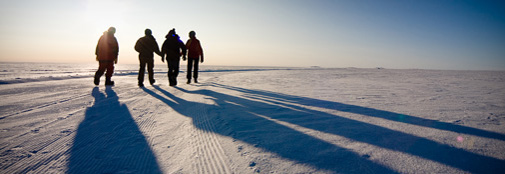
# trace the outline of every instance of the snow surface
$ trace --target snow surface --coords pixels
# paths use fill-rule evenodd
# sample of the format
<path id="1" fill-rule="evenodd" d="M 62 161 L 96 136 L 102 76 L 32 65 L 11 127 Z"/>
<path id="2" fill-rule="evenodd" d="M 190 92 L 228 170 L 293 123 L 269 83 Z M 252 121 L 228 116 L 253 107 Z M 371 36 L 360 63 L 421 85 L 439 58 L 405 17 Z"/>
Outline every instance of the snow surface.
<path id="1" fill-rule="evenodd" d="M 22 76 L 10 66 L 3 70 L 0 86 L 0 173 L 503 173 L 505 166 L 505 72 L 481 71 L 398 70 L 378 69 L 356 69 L 229 67 L 203 67 L 198 84 L 185 84 L 185 72 L 179 75 L 177 88 L 167 86 L 166 68 L 156 69 L 156 85 L 137 88 L 136 66 L 117 68 L 118 72 L 113 78 L 117 86 L 111 87 L 99 86 L 92 85 L 92 75 L 96 67 L 71 67 L 67 70 L 55 73 L 59 68 L 41 68 L 33 74 Z"/>

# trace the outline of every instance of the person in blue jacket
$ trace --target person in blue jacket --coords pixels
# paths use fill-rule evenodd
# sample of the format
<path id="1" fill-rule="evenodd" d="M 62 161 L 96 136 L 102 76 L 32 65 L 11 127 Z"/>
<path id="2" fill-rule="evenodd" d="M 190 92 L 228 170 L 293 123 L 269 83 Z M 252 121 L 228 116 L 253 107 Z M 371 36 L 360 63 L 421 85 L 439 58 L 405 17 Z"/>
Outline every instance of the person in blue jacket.
<path id="1" fill-rule="evenodd" d="M 180 60 L 181 54 L 183 57 L 183 59 L 186 59 L 186 48 L 185 44 L 181 41 L 178 35 L 176 34 L 175 29 L 173 29 L 169 31 L 170 32 L 166 35 L 166 39 L 162 46 L 162 51 L 161 49 L 162 57 L 162 62 L 164 62 L 165 56 L 167 61 L 168 67 L 168 73 L 169 85 L 172 86 L 176 86 L 177 84 L 177 77 L 179 73 Z"/>

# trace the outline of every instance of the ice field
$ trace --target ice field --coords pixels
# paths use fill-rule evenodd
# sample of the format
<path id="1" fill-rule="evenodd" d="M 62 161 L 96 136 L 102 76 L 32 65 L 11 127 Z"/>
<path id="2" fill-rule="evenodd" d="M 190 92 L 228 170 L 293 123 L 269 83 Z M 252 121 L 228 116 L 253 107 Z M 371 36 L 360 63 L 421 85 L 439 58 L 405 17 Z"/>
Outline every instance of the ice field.
<path id="1" fill-rule="evenodd" d="M 100 86 L 93 85 L 92 76 L 98 65 L 38 64 L 2 63 L 0 71 L 0 173 L 503 173 L 505 169 L 505 71 L 396 70 L 390 69 L 239 67 L 202 66 L 198 83 L 186 84 L 185 65 L 181 65 L 182 71 L 179 75 L 179 86 L 169 87 L 165 68 L 159 65 L 155 67 L 155 85 L 151 86 L 145 81 L 145 89 L 137 86 L 137 65 L 117 65 L 113 79 L 117 85 L 105 88 L 103 76 Z"/>

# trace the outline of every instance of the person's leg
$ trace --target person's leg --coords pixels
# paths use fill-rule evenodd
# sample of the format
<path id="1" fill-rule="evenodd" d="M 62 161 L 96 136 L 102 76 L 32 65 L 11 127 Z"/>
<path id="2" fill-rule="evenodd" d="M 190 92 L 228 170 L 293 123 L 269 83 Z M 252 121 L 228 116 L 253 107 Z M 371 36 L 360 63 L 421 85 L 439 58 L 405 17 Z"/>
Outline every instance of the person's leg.
<path id="1" fill-rule="evenodd" d="M 168 73 L 167 73 L 170 87 L 171 86 L 173 86 L 174 82 L 173 83 L 174 69 L 174 65 L 173 67 L 174 62 L 171 59 L 167 57 Z"/>
<path id="2" fill-rule="evenodd" d="M 139 66 L 138 80 L 138 84 L 139 86 L 143 86 L 145 71 L 146 62 L 144 58 L 139 57 L 140 67 Z"/>
<path id="3" fill-rule="evenodd" d="M 190 84 L 192 71 L 193 63 L 193 59 L 189 58 L 186 60 L 188 60 L 187 65 L 187 80 L 188 78 L 187 84 Z"/>
<path id="4" fill-rule="evenodd" d="M 114 72 L 114 62 L 107 62 L 106 65 L 107 72 L 106 73 L 106 84 L 104 85 L 114 85 L 114 83 L 115 82 L 111 81 L 111 78 Z"/>
<path id="5" fill-rule="evenodd" d="M 95 85 L 99 85 L 100 79 L 100 78 L 104 73 L 106 69 L 106 66 L 104 64 L 99 62 L 99 66 L 98 69 L 95 74 L 94 79 L 94 83 Z"/>
<path id="6" fill-rule="evenodd" d="M 170 76 L 170 63 L 168 59 L 166 60 L 168 71 L 167 72 L 167 76 L 170 77 L 169 74 Z"/>
<path id="7" fill-rule="evenodd" d="M 179 58 L 177 58 L 173 60 L 173 79 L 172 79 L 174 83 L 173 84 L 174 86 L 177 85 L 177 79 L 179 72 L 180 61 Z"/>
<path id="8" fill-rule="evenodd" d="M 199 64 L 199 62 L 200 64 L 199 59 L 195 59 L 194 62 L 194 69 L 193 76 L 195 83 L 198 83 L 197 79 L 198 79 Z"/>
<path id="9" fill-rule="evenodd" d="M 153 58 L 149 58 L 147 61 L 148 72 L 149 76 L 150 83 L 152 86 L 155 82 L 154 75 L 154 69 L 153 71 L 154 65 L 154 60 Z"/>

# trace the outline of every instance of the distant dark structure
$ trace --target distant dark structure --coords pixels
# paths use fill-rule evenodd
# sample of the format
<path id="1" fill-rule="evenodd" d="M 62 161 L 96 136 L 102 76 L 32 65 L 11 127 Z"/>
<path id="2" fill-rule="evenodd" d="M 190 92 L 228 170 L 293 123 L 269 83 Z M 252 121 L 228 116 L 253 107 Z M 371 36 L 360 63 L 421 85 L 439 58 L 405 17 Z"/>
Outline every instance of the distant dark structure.
<path id="1" fill-rule="evenodd" d="M 186 48 L 185 44 L 181 41 L 178 35 L 176 34 L 175 29 L 173 29 L 169 31 L 170 32 L 166 35 L 166 39 L 162 46 L 162 51 L 161 49 L 162 56 L 162 60 L 164 63 L 164 58 L 166 55 L 166 58 L 168 66 L 168 73 L 169 85 L 172 86 L 176 86 L 177 84 L 177 77 L 179 73 L 180 60 L 180 56 L 183 55 L 183 59 L 187 58 L 186 57 Z"/>
<path id="2" fill-rule="evenodd" d="M 186 42 L 186 46 L 188 50 L 188 54 L 187 75 L 187 80 L 188 78 L 187 84 L 191 84 L 192 70 L 194 68 L 193 76 L 195 84 L 196 83 L 198 83 L 198 74 L 199 62 L 203 63 L 204 61 L 203 49 L 202 48 L 200 42 L 196 37 L 196 32 L 193 31 L 189 32 L 189 34 L 190 39 Z"/>
<path id="3" fill-rule="evenodd" d="M 100 78 L 106 70 L 106 80 L 105 85 L 114 85 L 114 81 L 110 81 L 114 71 L 114 64 L 117 64 L 119 48 L 117 40 L 114 35 L 116 31 L 115 27 L 110 27 L 100 38 L 97 45 L 95 53 L 97 57 L 95 58 L 99 63 L 99 67 L 95 74 L 94 79 L 94 84 L 99 86 Z"/>
<path id="4" fill-rule="evenodd" d="M 145 32 L 145 36 L 138 39 L 134 48 L 138 53 L 139 51 L 139 57 L 140 67 L 138 77 L 138 84 L 139 88 L 145 86 L 143 85 L 145 70 L 146 65 L 148 66 L 147 67 L 149 79 L 150 84 L 152 85 L 155 83 L 154 74 L 153 68 L 154 68 L 154 53 L 159 54 L 157 55 L 162 56 L 161 51 L 160 53 L 159 47 L 155 39 L 152 35 L 152 31 L 150 29 L 146 29 Z"/>

